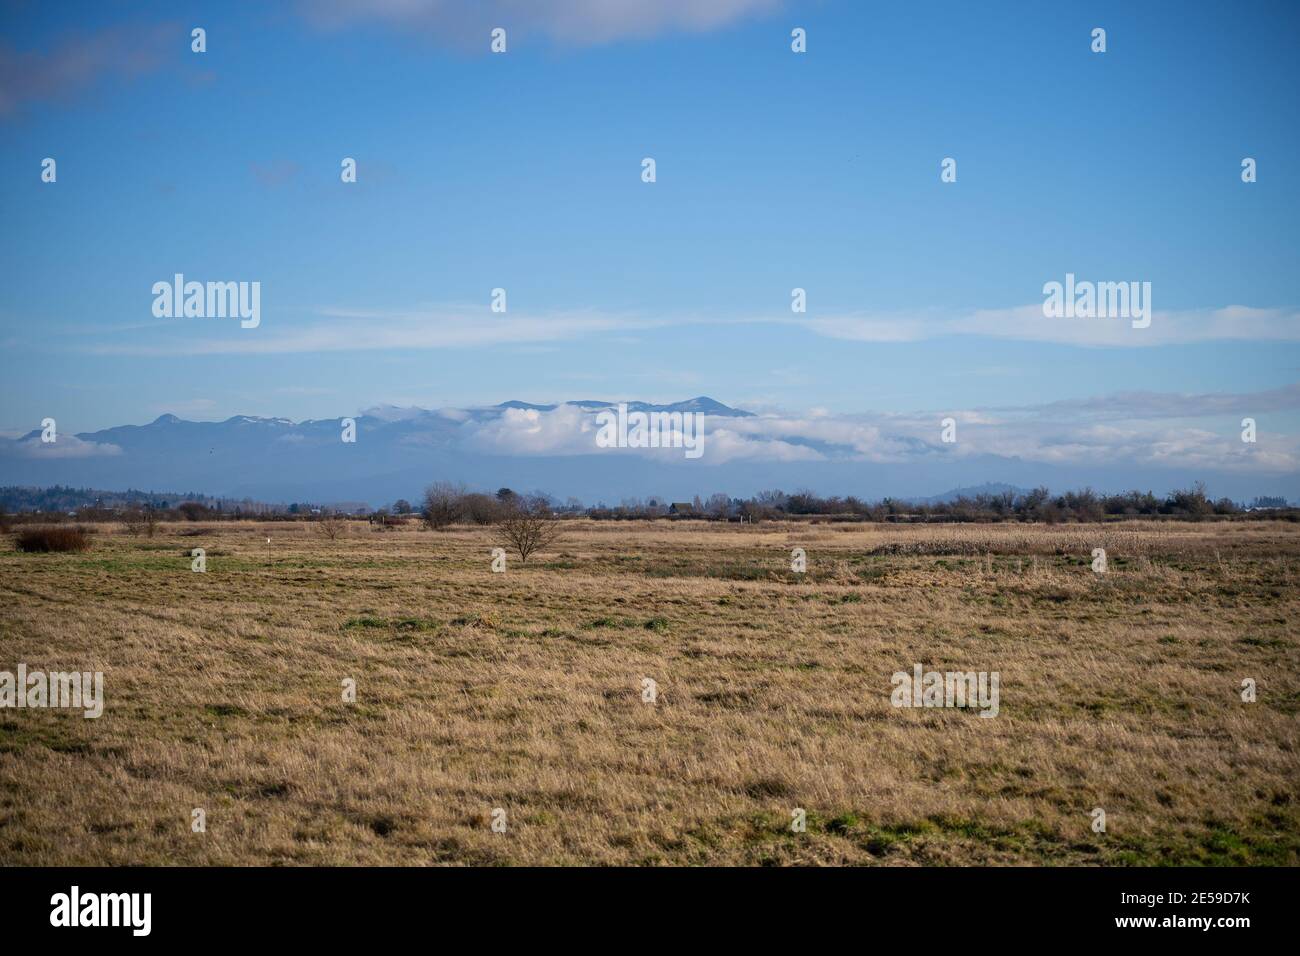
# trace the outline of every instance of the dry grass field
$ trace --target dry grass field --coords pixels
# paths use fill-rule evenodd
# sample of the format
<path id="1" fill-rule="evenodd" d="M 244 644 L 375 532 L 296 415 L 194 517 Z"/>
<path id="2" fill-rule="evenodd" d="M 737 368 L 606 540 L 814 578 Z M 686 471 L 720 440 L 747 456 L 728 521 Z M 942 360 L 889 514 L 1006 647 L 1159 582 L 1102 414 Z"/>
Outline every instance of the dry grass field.
<path id="1" fill-rule="evenodd" d="M 86 554 L 22 554 L 0 538 L 0 669 L 103 670 L 107 706 L 97 721 L 62 710 L 0 710 L 0 864 L 1102 864 L 1300 864 L 1300 650 L 1296 634 L 1300 526 L 1278 522 L 1128 523 L 1099 526 L 589 523 L 568 521 L 562 542 L 528 562 L 491 574 L 487 529 L 373 531 L 360 522 L 332 541 L 303 524 L 163 525 L 152 539 L 101 524 Z M 892 708 L 890 675 L 918 663 L 936 669 L 1000 672 L 1000 716 L 985 720 L 972 710 Z M 807 549 L 807 574 L 789 572 L 791 548 Z M 207 573 L 190 571 L 192 547 L 207 549 Z M 807 809 L 807 833 L 790 832 L 793 808 Z M 1091 571 L 1094 547 L 1108 551 L 1108 573 Z M 191 809 L 206 810 L 206 833 L 191 832 Z M 1241 701 L 1244 678 L 1257 680 L 1258 702 Z M 657 682 L 657 702 L 642 702 L 644 677 Z M 491 830 L 493 808 L 506 811 L 506 833 Z M 1092 832 L 1092 810 L 1105 809 L 1106 833 Z M 344 678 L 356 680 L 357 702 L 342 701 Z"/>

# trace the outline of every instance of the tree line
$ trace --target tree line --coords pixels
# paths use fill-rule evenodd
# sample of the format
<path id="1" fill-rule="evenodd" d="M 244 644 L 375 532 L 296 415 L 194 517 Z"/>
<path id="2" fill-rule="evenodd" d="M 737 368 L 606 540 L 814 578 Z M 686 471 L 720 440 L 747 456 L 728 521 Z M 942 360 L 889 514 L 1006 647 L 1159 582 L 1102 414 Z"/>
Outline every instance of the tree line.
<path id="1" fill-rule="evenodd" d="M 1096 522 L 1123 517 L 1157 517 L 1189 519 L 1236 515 L 1260 511 L 1281 511 L 1293 518 L 1295 513 L 1281 497 L 1258 497 L 1246 505 L 1227 498 L 1211 499 L 1199 481 L 1192 488 L 1174 490 L 1163 496 L 1135 490 L 1116 494 L 1102 494 L 1088 488 L 1054 495 L 1046 486 L 1026 492 L 981 493 L 958 496 L 950 501 L 920 502 L 888 497 L 873 502 L 853 496 L 822 496 L 806 489 L 792 493 L 771 489 L 746 498 L 734 498 L 719 492 L 702 501 L 697 495 L 686 509 L 655 498 L 627 500 L 614 507 L 602 505 L 585 510 L 592 519 L 617 519 L 672 517 L 750 522 L 802 517 L 879 522 L 900 521 L 954 521 L 963 522 L 1018 521 L 1053 523 L 1070 522 Z"/>
<path id="2" fill-rule="evenodd" d="M 786 519 L 883 522 L 948 521 L 1095 522 L 1126 517 L 1187 519 L 1253 514 L 1296 520 L 1300 515 L 1281 497 L 1258 496 L 1247 505 L 1225 497 L 1210 499 L 1201 483 L 1160 496 L 1148 490 L 1106 494 L 1087 489 L 1054 494 L 1044 486 L 1027 492 L 975 493 L 944 501 L 917 501 L 888 497 L 873 502 L 856 496 L 823 496 L 807 489 L 794 492 L 767 490 L 748 497 L 733 497 L 721 492 L 677 503 L 663 497 L 628 498 L 613 506 L 602 502 L 589 506 L 574 497 L 564 502 L 544 492 L 522 493 L 503 487 L 493 493 L 470 490 L 464 485 L 443 480 L 430 485 L 417 505 L 402 498 L 379 510 L 317 506 L 301 503 L 287 505 L 196 496 L 162 496 L 149 492 L 114 493 L 65 488 L 0 490 L 0 520 L 38 521 L 122 521 L 134 532 L 149 533 L 159 521 L 218 521 L 245 518 L 329 522 L 360 514 L 383 526 L 399 526 L 415 519 L 434 531 L 458 523 L 488 526 L 519 515 L 586 516 L 596 520 L 669 519 L 755 522 Z"/>

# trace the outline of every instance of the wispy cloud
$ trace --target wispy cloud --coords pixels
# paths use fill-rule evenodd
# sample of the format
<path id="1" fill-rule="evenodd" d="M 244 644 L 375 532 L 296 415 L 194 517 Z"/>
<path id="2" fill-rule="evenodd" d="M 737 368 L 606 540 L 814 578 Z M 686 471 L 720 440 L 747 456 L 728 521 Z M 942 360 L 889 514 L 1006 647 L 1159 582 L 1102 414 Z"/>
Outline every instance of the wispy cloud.
<path id="1" fill-rule="evenodd" d="M 1057 401 L 1034 406 L 1001 408 L 993 411 L 1015 413 L 1051 420 L 1126 421 L 1148 421 L 1160 419 L 1184 419 L 1234 415 L 1254 416 L 1274 412 L 1300 409 L 1300 384 L 1292 384 L 1278 388 L 1254 393 L 1211 393 L 1189 394 L 1131 391 L 1083 399 Z"/>
<path id="2" fill-rule="evenodd" d="M 459 348 L 546 343 L 603 333 L 662 327 L 687 319 L 659 319 L 623 314 L 578 311 L 538 313 L 492 313 L 486 306 L 450 306 L 401 312 L 335 309 L 321 310 L 319 319 L 276 331 L 266 319 L 255 335 L 235 327 L 226 330 L 231 334 L 218 338 L 202 335 L 216 320 L 203 319 L 177 320 L 177 330 L 196 333 L 190 336 L 179 334 L 169 341 L 160 341 L 156 335 L 146 342 L 123 344 L 107 342 L 87 345 L 88 350 L 100 354 L 124 354 L 148 356 L 291 353 Z"/>
<path id="3" fill-rule="evenodd" d="M 290 183 L 298 177 L 302 168 L 298 163 L 290 160 L 273 160 L 264 163 L 254 162 L 250 163 L 250 169 L 255 179 L 262 185 L 269 188 L 281 187 Z"/>
<path id="4" fill-rule="evenodd" d="M 119 326 L 124 334 L 146 326 L 153 330 L 147 340 L 124 342 L 109 339 L 86 341 L 81 347 L 94 353 L 157 356 L 470 348 L 502 345 L 531 347 L 585 337 L 606 336 L 611 343 L 645 331 L 680 326 L 795 325 L 823 338 L 874 343 L 905 343 L 963 336 L 1100 348 L 1136 348 L 1221 341 L 1300 342 L 1300 310 L 1239 307 L 1155 313 L 1148 328 L 1133 328 L 1127 319 L 1045 319 L 1039 305 L 981 310 L 957 314 L 920 309 L 910 313 L 847 313 L 824 315 L 659 313 L 654 315 L 596 310 L 493 313 L 483 304 L 453 303 L 390 311 L 335 307 L 317 309 L 313 318 L 278 327 L 275 317 L 264 306 L 264 322 L 254 334 L 229 325 L 217 337 L 210 333 L 222 319 L 169 319 L 172 336 L 158 335 L 156 323 Z"/>
<path id="5" fill-rule="evenodd" d="M 880 313 L 862 312 L 808 317 L 801 323 L 819 335 L 839 339 L 869 342 L 904 342 L 954 336 L 968 336 L 1092 347 L 1115 347 L 1136 348 L 1230 340 L 1279 341 L 1300 342 L 1300 311 L 1293 309 L 1263 309 L 1237 305 L 1214 309 L 1154 312 L 1148 328 L 1134 328 L 1127 318 L 1045 318 L 1040 303 L 1004 309 L 983 309 L 958 314 L 921 311 L 909 313 Z"/>
<path id="6" fill-rule="evenodd" d="M 0 118 L 12 118 L 33 102 L 63 101 L 93 88 L 108 78 L 132 78 L 155 71 L 163 65 L 171 49 L 189 48 L 185 30 L 175 24 L 161 24 L 138 28 L 114 27 L 94 33 L 73 35 L 44 50 L 20 50 L 0 37 Z"/>
<path id="7" fill-rule="evenodd" d="M 489 30 L 503 26 L 511 37 L 543 36 L 566 45 L 585 46 L 632 38 L 646 38 L 674 31 L 701 33 L 726 27 L 744 20 L 778 11 L 784 4 L 779 0 L 474 0 L 304 0 L 298 5 L 309 22 L 322 29 L 335 29 L 371 23 L 423 34 L 442 42 L 471 47 L 476 42 L 486 53 Z"/>

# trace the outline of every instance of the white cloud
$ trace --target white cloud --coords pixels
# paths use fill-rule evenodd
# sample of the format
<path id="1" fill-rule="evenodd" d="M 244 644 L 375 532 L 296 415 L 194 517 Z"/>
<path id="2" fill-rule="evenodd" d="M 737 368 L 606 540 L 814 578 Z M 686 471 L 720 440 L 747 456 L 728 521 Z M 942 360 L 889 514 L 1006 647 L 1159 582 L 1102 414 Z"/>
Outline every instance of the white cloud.
<path id="1" fill-rule="evenodd" d="M 98 443 L 81 440 L 74 435 L 60 433 L 55 442 L 48 443 L 42 442 L 38 433 L 9 444 L 8 451 L 18 457 L 36 459 L 78 459 L 94 457 L 110 457 L 124 455 L 123 448 L 111 443 Z"/>
<path id="2" fill-rule="evenodd" d="M 700 33 L 723 28 L 752 17 L 773 13 L 782 8 L 782 0 L 472 0 L 304 0 L 299 7 L 311 23 L 323 29 L 337 29 L 358 24 L 377 23 L 407 32 L 425 33 L 438 41 L 487 50 L 489 30 L 499 26 L 506 28 L 512 40 L 540 34 L 565 45 L 585 46 L 632 38 L 647 38 L 673 31 Z"/>
<path id="3" fill-rule="evenodd" d="M 1184 311 L 1154 311 L 1148 328 L 1133 328 L 1130 319 L 1076 318 L 1045 318 L 1040 303 L 1002 309 L 983 309 L 963 314 L 924 312 L 900 314 L 862 312 L 810 317 L 801 323 L 817 334 L 832 338 L 871 342 L 904 342 L 955 336 L 969 336 L 1092 347 L 1145 347 L 1227 340 L 1300 341 L 1300 312 L 1293 309 L 1263 309 L 1234 305 L 1222 308 Z"/>
<path id="4" fill-rule="evenodd" d="M 551 411 L 507 408 L 500 416 L 469 429 L 466 445 L 471 450 L 486 454 L 527 455 L 561 455 L 590 454 L 598 451 L 595 442 L 596 430 L 595 417 L 574 406 L 563 405 Z"/>
<path id="5" fill-rule="evenodd" d="M 1135 330 L 1126 319 L 1047 319 L 1038 305 L 956 314 L 920 310 L 914 313 L 847 313 L 827 316 L 658 314 L 588 310 L 492 313 L 486 304 L 457 303 L 396 311 L 333 308 L 319 309 L 315 320 L 279 327 L 268 316 L 255 332 L 205 319 L 174 320 L 169 338 L 155 331 L 146 340 L 117 344 L 109 338 L 83 346 L 92 353 L 155 356 L 222 354 L 272 354 L 522 346 L 603 336 L 611 344 L 633 333 L 685 326 L 795 325 L 825 338 L 866 342 L 906 342 L 965 336 L 1094 347 L 1148 347 L 1230 340 L 1300 342 L 1300 310 L 1235 307 L 1178 312 L 1155 312 L 1150 327 Z M 696 373 L 678 369 L 679 385 L 696 380 Z"/>
<path id="6" fill-rule="evenodd" d="M 874 413 L 835 415 L 816 409 L 806 413 L 770 413 L 748 417 L 705 416 L 702 466 L 741 460 L 777 462 L 852 461 L 895 463 L 993 456 L 1054 465 L 1098 466 L 1123 464 L 1156 467 L 1180 467 L 1263 473 L 1283 473 L 1300 470 L 1300 437 L 1273 432 L 1254 444 L 1242 443 L 1234 420 L 1240 408 L 1279 410 L 1300 407 L 1300 385 L 1249 395 L 1215 394 L 1183 396 L 1158 393 L 1132 393 L 1077 401 L 1003 409 L 967 409 L 905 414 Z M 604 452 L 658 456 L 665 460 L 682 459 L 681 449 L 597 449 L 595 413 L 563 404 L 554 410 L 512 409 L 485 421 L 465 420 L 460 437 L 466 450 L 495 455 L 580 455 Z M 1231 415 L 1228 427 L 1172 426 L 1166 419 L 1222 418 Z M 957 420 L 957 443 L 941 442 L 941 420 L 947 416 Z"/>
<path id="7" fill-rule="evenodd" d="M 333 309 L 321 310 L 324 321 L 297 324 L 278 332 L 266 318 L 256 331 L 227 326 L 221 338 L 204 336 L 220 320 L 196 319 L 176 320 L 176 338 L 162 342 L 156 334 L 146 342 L 126 344 L 91 344 L 86 347 L 95 354 L 119 354 L 149 356 L 313 353 L 317 352 L 465 348 L 568 340 L 608 332 L 660 327 L 688 319 L 655 319 L 633 315 L 587 311 L 536 313 L 492 313 L 486 305 L 455 305 L 400 312 Z"/>
<path id="8" fill-rule="evenodd" d="M 1009 412 L 1051 419 L 1150 421 L 1160 419 L 1185 419 L 1202 417 L 1239 415 L 1253 417 L 1265 413 L 1300 409 L 1300 382 L 1286 386 L 1254 393 L 1209 393 L 1191 394 L 1138 391 L 1115 393 L 1083 399 L 1063 400 L 1029 407 L 993 409 L 997 413 Z"/>

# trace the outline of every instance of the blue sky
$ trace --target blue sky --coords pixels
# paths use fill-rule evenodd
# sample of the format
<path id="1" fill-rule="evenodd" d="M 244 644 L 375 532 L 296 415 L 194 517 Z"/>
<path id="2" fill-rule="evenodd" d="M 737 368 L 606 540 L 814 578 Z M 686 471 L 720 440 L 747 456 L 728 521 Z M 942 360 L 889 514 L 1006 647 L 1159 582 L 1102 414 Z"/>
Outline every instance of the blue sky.
<path id="1" fill-rule="evenodd" d="M 1079 402 L 1108 399 L 1140 431 L 1153 395 L 1185 397 L 1186 418 L 1164 413 L 1158 426 L 1233 436 L 1257 393 L 1273 473 L 1296 462 L 1300 398 L 1300 231 L 1300 58 L 1294 56 L 1300 6 L 1292 3 L 879 4 L 753 0 L 595 3 L 326 2 L 276 5 L 159 3 L 5 4 L 0 24 L 1 430 L 26 431 L 50 415 L 77 432 L 150 419 L 167 410 L 195 420 L 242 414 L 324 419 L 387 403 L 431 407 L 586 398 L 670 401 L 705 393 L 734 406 L 788 413 L 918 415 L 1056 406 L 1074 426 Z M 1042 285 L 1070 273 L 1097 281 L 1151 281 L 1156 317 L 1150 330 L 1042 319 Z M 257 330 L 219 319 L 154 319 L 150 286 L 179 272 L 191 279 L 261 281 L 263 318 Z M 508 53 L 488 54 L 490 27 L 508 29 Z M 791 288 L 807 289 L 808 314 L 790 313 Z M 358 183 L 339 182 L 342 157 L 358 160 Z M 488 311 L 492 288 L 507 289 L 508 314 Z M 207 53 L 190 53 L 191 27 L 207 29 Z M 808 53 L 790 52 L 791 28 L 807 29 Z M 57 158 L 58 183 L 40 182 L 40 161 Z M 957 159 L 957 183 L 940 183 L 942 158 Z M 1258 160 L 1258 183 L 1240 181 L 1244 156 Z M 1090 30 L 1107 29 L 1107 52 L 1090 52 Z M 639 178 L 645 156 L 657 160 L 657 183 Z"/>

